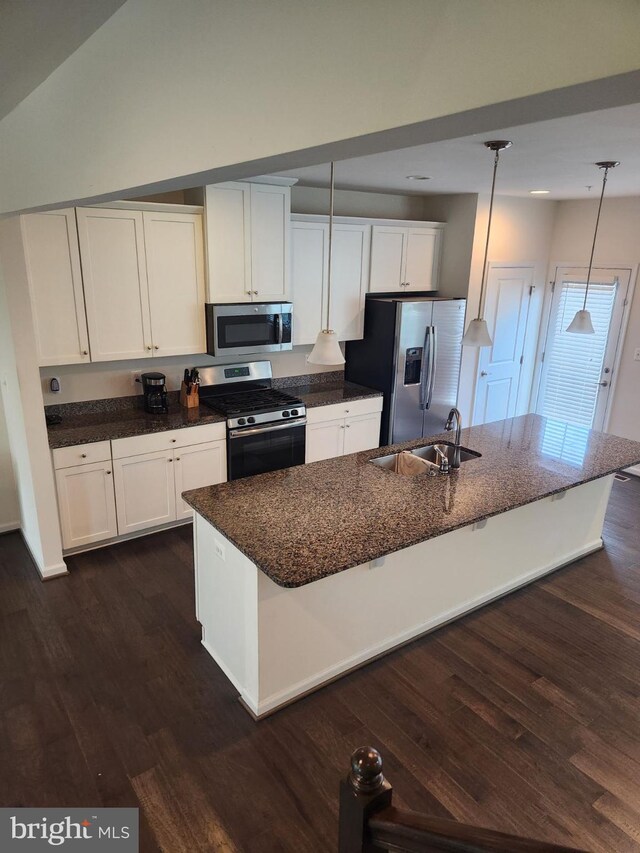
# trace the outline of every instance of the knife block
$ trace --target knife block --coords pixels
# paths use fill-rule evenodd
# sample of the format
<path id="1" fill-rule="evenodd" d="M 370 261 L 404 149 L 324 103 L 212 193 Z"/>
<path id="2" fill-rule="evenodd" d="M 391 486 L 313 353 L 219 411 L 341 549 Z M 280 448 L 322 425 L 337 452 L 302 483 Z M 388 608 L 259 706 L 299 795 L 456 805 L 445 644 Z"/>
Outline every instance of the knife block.
<path id="1" fill-rule="evenodd" d="M 199 399 L 198 386 L 196 385 L 191 387 L 191 394 L 187 394 L 187 386 L 184 380 L 181 384 L 180 399 L 180 405 L 188 409 L 194 408 L 199 406 Z"/>

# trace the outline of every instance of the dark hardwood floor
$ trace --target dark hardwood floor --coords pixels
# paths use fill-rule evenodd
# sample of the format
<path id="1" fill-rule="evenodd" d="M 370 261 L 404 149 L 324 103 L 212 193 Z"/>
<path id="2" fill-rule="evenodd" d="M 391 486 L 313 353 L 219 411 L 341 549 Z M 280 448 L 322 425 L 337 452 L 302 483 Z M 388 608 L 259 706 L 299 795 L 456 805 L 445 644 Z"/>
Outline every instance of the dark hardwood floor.
<path id="1" fill-rule="evenodd" d="M 293 851 L 335 851 L 338 783 L 354 747 L 368 743 L 382 750 L 396 805 L 604 853 L 640 849 L 640 480 L 614 484 L 605 533 L 607 548 L 390 655 L 257 724 L 239 707 L 235 691 L 202 647 L 194 612 L 190 526 L 75 557 L 68 577 L 41 584 L 17 533 L 0 536 L 0 805 L 47 806 L 140 805 L 143 851 Z"/>

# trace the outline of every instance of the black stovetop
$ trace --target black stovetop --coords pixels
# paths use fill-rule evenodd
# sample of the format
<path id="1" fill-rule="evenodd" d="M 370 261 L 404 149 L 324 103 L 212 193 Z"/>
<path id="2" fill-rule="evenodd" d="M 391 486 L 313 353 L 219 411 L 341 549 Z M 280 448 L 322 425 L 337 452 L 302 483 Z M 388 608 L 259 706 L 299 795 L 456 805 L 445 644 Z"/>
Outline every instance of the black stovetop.
<path id="1" fill-rule="evenodd" d="M 239 391 L 228 394 L 201 396 L 200 401 L 226 417 L 234 417 L 286 407 L 303 406 L 302 401 L 280 390 L 268 388 L 245 391 Z"/>

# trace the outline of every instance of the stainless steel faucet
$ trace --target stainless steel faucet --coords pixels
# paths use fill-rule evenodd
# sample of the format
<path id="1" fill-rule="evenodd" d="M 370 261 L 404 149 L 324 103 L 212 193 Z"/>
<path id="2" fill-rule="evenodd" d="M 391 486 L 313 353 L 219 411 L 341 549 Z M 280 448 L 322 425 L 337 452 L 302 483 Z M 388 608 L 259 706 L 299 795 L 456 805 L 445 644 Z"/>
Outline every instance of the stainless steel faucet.
<path id="1" fill-rule="evenodd" d="M 450 410 L 445 427 L 447 431 L 453 429 L 453 419 L 456 418 L 456 428 L 454 452 L 451 461 L 451 468 L 456 469 L 460 469 L 461 428 L 462 430 L 461 418 L 460 411 L 454 407 Z"/>

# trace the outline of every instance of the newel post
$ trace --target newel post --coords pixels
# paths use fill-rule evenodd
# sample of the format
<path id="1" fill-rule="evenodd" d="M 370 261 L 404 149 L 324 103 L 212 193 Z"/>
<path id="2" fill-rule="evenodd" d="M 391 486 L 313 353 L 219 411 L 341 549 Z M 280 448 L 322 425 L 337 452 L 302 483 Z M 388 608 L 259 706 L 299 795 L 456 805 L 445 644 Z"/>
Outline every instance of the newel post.
<path id="1" fill-rule="evenodd" d="M 360 747 L 351 755 L 351 768 L 347 778 L 340 782 L 339 823 L 339 838 L 338 849 L 339 853 L 369 853 L 374 850 L 368 839 L 367 823 L 370 817 L 381 810 L 391 805 L 392 787 L 385 779 L 382 773 L 382 758 L 379 752 L 371 747 Z"/>

